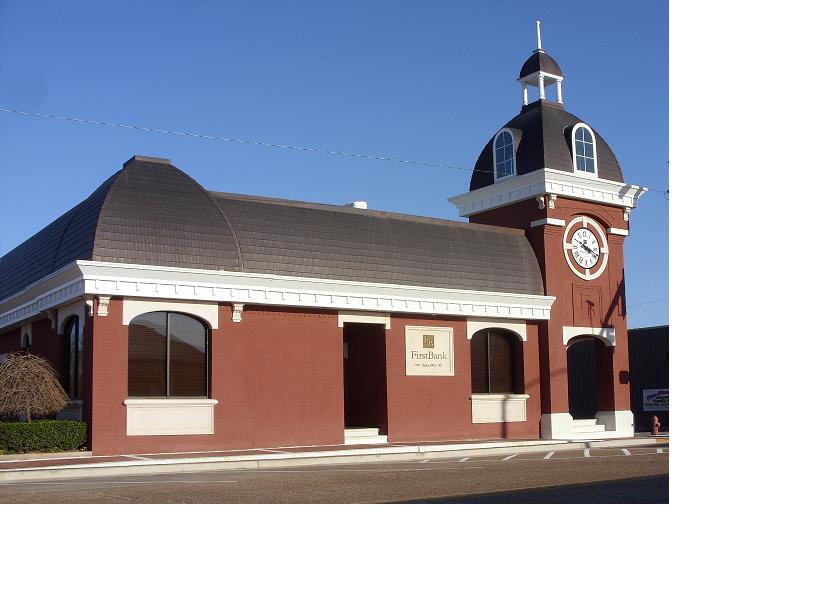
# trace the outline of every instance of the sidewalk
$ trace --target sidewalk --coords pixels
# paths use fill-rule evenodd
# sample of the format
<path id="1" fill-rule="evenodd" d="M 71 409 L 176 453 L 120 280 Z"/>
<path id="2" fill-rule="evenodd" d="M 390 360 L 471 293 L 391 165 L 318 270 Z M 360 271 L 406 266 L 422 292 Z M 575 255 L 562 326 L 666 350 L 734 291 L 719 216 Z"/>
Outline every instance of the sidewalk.
<path id="1" fill-rule="evenodd" d="M 463 457 L 469 455 L 483 455 L 597 448 L 623 448 L 635 446 L 668 446 L 669 440 L 668 434 L 656 436 L 638 434 L 633 438 L 620 438 L 608 440 L 496 440 L 436 442 L 408 444 L 316 446 L 130 455 L 94 456 L 89 452 L 53 453 L 18 455 L 0 455 L 0 482 L 14 482 L 139 474 L 156 474 L 290 466 L 406 460 L 421 458 Z"/>

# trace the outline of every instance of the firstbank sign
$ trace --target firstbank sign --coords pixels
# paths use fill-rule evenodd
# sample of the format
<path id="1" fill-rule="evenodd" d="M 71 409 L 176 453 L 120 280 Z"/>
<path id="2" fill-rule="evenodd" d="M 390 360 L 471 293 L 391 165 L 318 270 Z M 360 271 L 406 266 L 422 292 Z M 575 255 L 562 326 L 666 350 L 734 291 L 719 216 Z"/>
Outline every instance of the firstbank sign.
<path id="1" fill-rule="evenodd" d="M 453 336 L 453 328 L 441 327 L 430 327 L 406 326 L 406 375 L 433 376 L 454 376 Z"/>

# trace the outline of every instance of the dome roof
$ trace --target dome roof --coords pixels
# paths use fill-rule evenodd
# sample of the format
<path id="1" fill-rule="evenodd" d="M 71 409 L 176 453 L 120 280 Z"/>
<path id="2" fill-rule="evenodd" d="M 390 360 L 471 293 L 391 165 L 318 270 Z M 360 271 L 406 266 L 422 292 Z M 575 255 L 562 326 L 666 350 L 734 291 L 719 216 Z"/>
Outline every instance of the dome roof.
<path id="1" fill-rule="evenodd" d="M 0 259 L 0 302 L 76 260 L 199 269 L 453 289 L 479 288 L 486 291 L 540 295 L 545 293 L 536 257 L 523 231 L 347 207 L 207 191 L 192 178 L 163 159 L 134 157 L 82 202 Z"/>
<path id="2" fill-rule="evenodd" d="M 536 73 L 540 71 L 557 76 L 564 77 L 560 67 L 555 60 L 542 50 L 536 50 L 525 62 L 522 67 L 519 74 L 519 79 L 523 79 L 528 76 Z"/>
<path id="3" fill-rule="evenodd" d="M 561 104 L 538 100 L 523 107 L 520 113 L 502 127 L 511 129 L 517 133 L 518 143 L 516 153 L 516 175 L 523 175 L 545 167 L 566 172 L 574 172 L 572 153 L 571 131 L 576 124 L 584 122 L 574 115 L 564 110 Z M 598 178 L 619 182 L 625 182 L 616 156 L 601 135 L 593 129 L 596 140 L 596 153 Z M 493 136 L 486 144 L 475 165 L 470 184 L 471 191 L 493 184 Z"/>

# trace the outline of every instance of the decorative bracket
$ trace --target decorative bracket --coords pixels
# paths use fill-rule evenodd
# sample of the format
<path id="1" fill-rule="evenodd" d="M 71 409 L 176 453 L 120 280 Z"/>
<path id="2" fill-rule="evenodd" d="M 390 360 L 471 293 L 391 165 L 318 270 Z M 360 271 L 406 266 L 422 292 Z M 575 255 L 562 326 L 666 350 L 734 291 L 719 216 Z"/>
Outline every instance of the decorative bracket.
<path id="1" fill-rule="evenodd" d="M 631 210 L 631 208 L 629 207 L 625 207 L 624 210 L 623 217 L 625 221 L 628 221 L 630 216 Z"/>
<path id="2" fill-rule="evenodd" d="M 557 195 L 555 194 L 547 194 L 547 200 L 548 208 L 551 209 L 555 209 L 555 203 L 557 199 Z"/>
<path id="3" fill-rule="evenodd" d="M 56 329 L 57 321 L 57 310 L 53 308 L 48 308 L 45 312 L 50 322 L 50 326 L 51 330 Z"/>
<path id="4" fill-rule="evenodd" d="M 232 308 L 233 309 L 232 314 L 232 321 L 236 323 L 241 322 L 244 305 L 243 303 L 233 303 Z"/>
<path id="5" fill-rule="evenodd" d="M 93 317 L 94 313 L 94 302 L 93 298 L 89 298 L 91 299 L 86 299 L 85 301 L 87 308 L 87 313 L 89 317 Z"/>
<path id="6" fill-rule="evenodd" d="M 110 300 L 110 296 L 97 296 L 98 303 L 97 308 L 97 316 L 104 317 L 108 315 L 108 308 Z"/>

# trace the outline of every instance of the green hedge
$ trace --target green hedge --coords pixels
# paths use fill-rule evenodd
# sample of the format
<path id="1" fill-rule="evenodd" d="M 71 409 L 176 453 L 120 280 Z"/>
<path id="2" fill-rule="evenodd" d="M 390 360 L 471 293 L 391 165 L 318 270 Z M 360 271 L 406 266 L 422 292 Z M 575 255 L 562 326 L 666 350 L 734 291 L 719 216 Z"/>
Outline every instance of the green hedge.
<path id="1" fill-rule="evenodd" d="M 0 453 L 17 453 L 70 451 L 84 449 L 87 443 L 87 424 L 80 421 L 35 420 L 31 422 L 0 422 Z"/>

